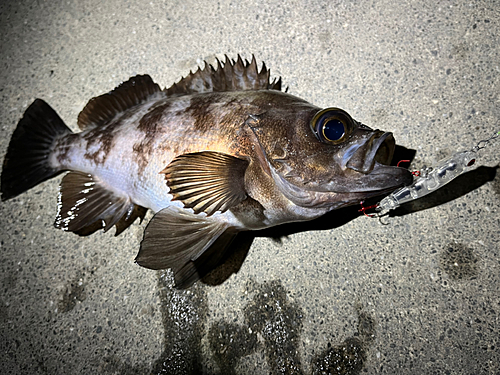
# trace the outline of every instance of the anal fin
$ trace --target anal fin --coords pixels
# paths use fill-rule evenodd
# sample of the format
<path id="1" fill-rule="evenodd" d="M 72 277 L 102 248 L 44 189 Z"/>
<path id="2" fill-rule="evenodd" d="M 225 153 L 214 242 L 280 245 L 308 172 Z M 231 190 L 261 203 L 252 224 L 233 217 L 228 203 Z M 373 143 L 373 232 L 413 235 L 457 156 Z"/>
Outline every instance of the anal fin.
<path id="1" fill-rule="evenodd" d="M 78 172 L 70 172 L 62 179 L 59 197 L 58 208 L 58 212 L 55 223 L 55 227 L 84 236 L 91 234 L 100 229 L 108 230 L 115 224 L 117 228 L 116 235 L 120 234 L 124 230 L 138 217 L 143 218 L 147 209 L 136 205 L 132 202 L 128 196 L 122 196 L 110 190 L 97 178 L 89 174 Z"/>
<path id="2" fill-rule="evenodd" d="M 185 210 L 170 206 L 159 211 L 152 219 L 146 229 L 139 253 L 136 258 L 136 262 L 141 266 L 152 269 L 165 269 L 172 268 L 177 288 L 187 288 L 204 275 L 204 267 L 200 267 L 197 261 L 201 261 L 216 264 L 236 236 L 238 231 L 227 223 L 217 220 L 213 217 L 207 217 L 191 213 Z"/>
<path id="3" fill-rule="evenodd" d="M 127 211 L 127 214 L 121 217 L 121 219 L 115 224 L 116 230 L 115 236 L 120 234 L 126 229 L 139 217 L 141 223 L 147 212 L 147 208 L 134 204 L 131 210 Z"/>

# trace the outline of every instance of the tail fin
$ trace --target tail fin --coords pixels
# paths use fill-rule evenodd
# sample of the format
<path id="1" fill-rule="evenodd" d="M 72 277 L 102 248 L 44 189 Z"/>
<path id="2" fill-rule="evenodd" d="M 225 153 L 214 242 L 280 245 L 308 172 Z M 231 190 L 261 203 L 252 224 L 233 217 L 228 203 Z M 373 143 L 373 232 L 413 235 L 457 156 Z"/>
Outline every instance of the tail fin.
<path id="1" fill-rule="evenodd" d="M 42 182 L 62 172 L 61 170 L 51 167 L 49 157 L 55 140 L 62 135 L 71 133 L 71 131 L 52 108 L 44 100 L 36 99 L 25 112 L 23 117 L 19 122 L 12 136 L 3 165 L 0 190 L 2 194 L 2 200 L 10 199 L 24 192 Z"/>

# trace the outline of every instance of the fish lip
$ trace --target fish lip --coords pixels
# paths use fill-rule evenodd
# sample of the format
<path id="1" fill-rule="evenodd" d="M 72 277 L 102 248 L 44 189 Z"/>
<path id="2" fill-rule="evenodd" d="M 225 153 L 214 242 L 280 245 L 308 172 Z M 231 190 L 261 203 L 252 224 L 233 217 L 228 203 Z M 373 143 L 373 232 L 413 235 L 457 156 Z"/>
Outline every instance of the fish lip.
<path id="1" fill-rule="evenodd" d="M 389 165 L 392 159 L 395 147 L 395 141 L 392 133 L 376 130 L 372 136 L 358 148 L 350 158 L 346 164 L 346 167 L 360 173 L 367 174 L 371 173 L 374 168 L 376 163 Z"/>
<path id="2" fill-rule="evenodd" d="M 375 181 L 372 189 L 362 190 L 362 192 L 376 192 L 382 194 L 386 192 L 391 192 L 400 187 L 410 185 L 413 181 L 413 174 L 408 169 L 400 167 L 392 166 L 375 162 L 375 165 L 373 169 L 369 174 L 362 176 L 360 180 L 370 179 Z M 389 183 L 384 182 L 389 180 Z"/>
<path id="3" fill-rule="evenodd" d="M 356 175 L 354 182 L 345 192 L 362 193 L 368 196 L 374 196 L 391 192 L 400 187 L 408 185 L 413 182 L 413 175 L 405 168 L 390 166 L 393 157 L 396 144 L 392 133 L 376 130 L 372 136 L 353 155 L 346 165 L 347 168 L 355 171 Z M 337 189 L 336 192 L 342 192 Z"/>
<path id="4" fill-rule="evenodd" d="M 410 171 L 404 168 L 382 164 L 375 162 L 374 167 L 370 173 L 366 174 L 355 172 L 357 176 L 345 176 L 340 180 L 332 181 L 326 188 L 320 190 L 339 194 L 362 193 L 365 198 L 389 193 L 400 187 L 408 185 L 413 182 L 413 176 Z"/>

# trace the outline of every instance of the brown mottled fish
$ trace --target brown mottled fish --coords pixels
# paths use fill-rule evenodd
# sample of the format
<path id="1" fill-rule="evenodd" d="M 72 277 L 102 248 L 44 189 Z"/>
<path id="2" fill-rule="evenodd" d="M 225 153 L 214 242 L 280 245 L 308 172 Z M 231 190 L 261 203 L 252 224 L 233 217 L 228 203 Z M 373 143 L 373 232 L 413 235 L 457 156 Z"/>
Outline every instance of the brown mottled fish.
<path id="1" fill-rule="evenodd" d="M 148 225 L 136 260 L 139 265 L 153 269 L 172 268 L 177 287 L 187 287 L 200 277 L 195 261 L 203 254 L 218 258 L 228 249 L 238 232 L 262 229 L 284 223 L 311 220 L 337 208 L 358 203 L 367 198 L 389 192 L 413 180 L 407 169 L 390 166 L 395 144 L 392 134 L 370 129 L 339 108 L 322 109 L 281 90 L 281 79 L 272 81 L 264 64 L 259 72 L 254 56 L 250 62 L 238 60 L 217 61 L 217 69 L 207 64 L 164 91 L 147 74 L 133 77 L 109 93 L 91 99 L 78 116 L 79 133 L 73 133 L 46 102 L 37 98 L 26 111 L 13 134 L 3 165 L 1 180 L 2 201 L 11 198 L 64 171 L 69 171 L 61 181 L 56 227 L 82 235 L 88 235 L 100 229 L 108 230 L 114 225 L 118 235 L 150 209 L 156 213 Z"/>

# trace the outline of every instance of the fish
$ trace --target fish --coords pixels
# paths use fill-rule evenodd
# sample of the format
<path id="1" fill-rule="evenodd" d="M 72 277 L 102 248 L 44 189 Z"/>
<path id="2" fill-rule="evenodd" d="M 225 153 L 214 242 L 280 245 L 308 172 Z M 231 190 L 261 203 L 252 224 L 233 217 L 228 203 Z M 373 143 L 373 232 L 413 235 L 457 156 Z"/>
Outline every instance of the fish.
<path id="1" fill-rule="evenodd" d="M 264 62 L 259 70 L 255 55 L 249 61 L 240 57 L 231 60 L 226 54 L 224 61 L 217 59 L 213 66 L 207 63 L 168 88 L 162 89 L 147 75 L 136 75 L 109 92 L 91 99 L 78 116 L 77 123 L 80 132 L 74 133 L 44 100 L 38 98 L 28 107 L 13 133 L 3 163 L 0 184 L 2 201 L 8 200 L 61 173 L 66 172 L 60 183 L 55 227 L 82 236 L 116 227 L 115 235 L 120 234 L 138 219 L 142 222 L 148 209 L 155 213 L 146 228 L 135 263 L 150 269 L 172 269 L 176 287 L 187 288 L 201 278 L 204 263 L 219 259 L 232 249 L 233 240 L 241 232 L 259 230 L 286 223 L 313 220 L 330 211 L 390 192 L 413 181 L 408 169 L 390 166 L 395 147 L 393 133 L 373 129 L 353 119 L 349 113 L 337 107 L 320 108 L 283 90 L 281 77 L 272 79 Z"/>

